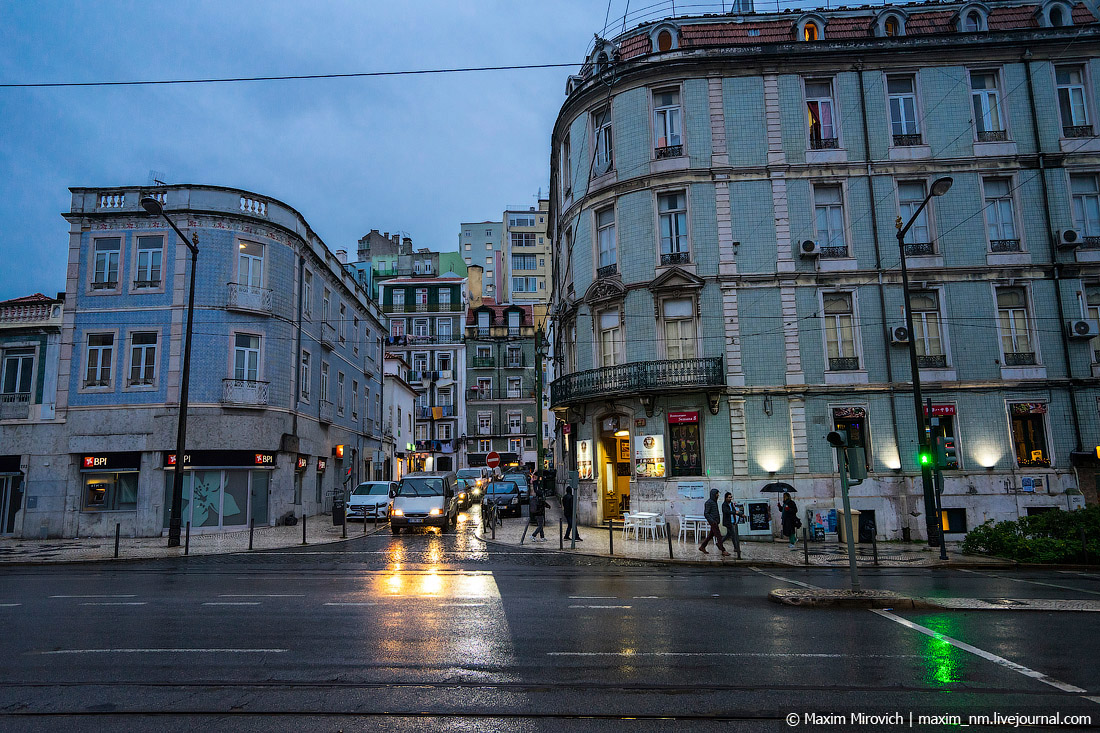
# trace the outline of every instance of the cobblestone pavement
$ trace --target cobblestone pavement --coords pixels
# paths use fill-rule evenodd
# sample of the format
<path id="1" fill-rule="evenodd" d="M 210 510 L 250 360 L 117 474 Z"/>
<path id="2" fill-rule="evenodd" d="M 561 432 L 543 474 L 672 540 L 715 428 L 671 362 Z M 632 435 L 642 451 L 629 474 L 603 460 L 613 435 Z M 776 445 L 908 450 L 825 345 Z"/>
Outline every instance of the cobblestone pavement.
<path id="1" fill-rule="evenodd" d="M 801 541 L 792 551 L 786 541 L 768 542 L 741 540 L 741 560 L 736 557 L 732 543 L 725 544 L 730 555 L 724 558 L 712 543 L 706 555 L 698 550 L 699 543 L 689 534 L 686 540 L 679 540 L 673 517 L 671 548 L 667 537 L 663 536 L 654 539 L 625 536 L 621 527 L 615 527 L 610 543 L 608 528 L 580 526 L 579 534 L 582 539 L 572 551 L 569 541 L 564 539 L 562 552 L 648 561 L 686 563 L 710 565 L 744 565 L 761 564 L 791 566 L 815 566 L 845 568 L 849 564 L 846 546 L 833 542 L 809 542 L 808 555 Z M 948 543 L 948 561 L 940 561 L 938 548 L 930 548 L 924 543 L 881 542 L 877 548 L 877 564 L 881 566 L 906 567 L 925 567 L 959 565 L 980 565 L 992 568 L 1014 566 L 1011 562 L 995 558 L 962 554 L 954 542 Z M 550 499 L 552 506 L 546 510 L 546 542 L 532 539 L 533 526 L 527 517 L 503 519 L 496 529 L 496 535 L 478 528 L 477 537 L 501 544 L 557 552 L 559 548 L 561 509 L 556 499 Z M 859 565 L 874 565 L 876 561 L 871 544 L 858 544 L 856 549 Z"/>
<path id="2" fill-rule="evenodd" d="M 85 562 L 115 559 L 114 536 L 102 537 L 37 540 L 0 538 L 0 564 Z M 249 551 L 249 530 L 242 531 L 210 533 L 192 533 L 187 551 L 191 555 L 213 555 Z M 122 536 L 119 542 L 118 559 L 146 559 L 179 557 L 184 555 L 185 547 L 167 548 L 167 537 L 137 538 Z M 287 548 L 303 545 L 303 528 L 300 520 L 296 526 L 256 527 L 252 537 L 252 548 L 256 550 Z M 342 540 L 342 527 L 332 525 L 331 515 L 316 515 L 306 519 L 306 545 L 338 542 Z M 353 522 L 348 523 L 348 539 L 388 528 L 387 524 Z"/>

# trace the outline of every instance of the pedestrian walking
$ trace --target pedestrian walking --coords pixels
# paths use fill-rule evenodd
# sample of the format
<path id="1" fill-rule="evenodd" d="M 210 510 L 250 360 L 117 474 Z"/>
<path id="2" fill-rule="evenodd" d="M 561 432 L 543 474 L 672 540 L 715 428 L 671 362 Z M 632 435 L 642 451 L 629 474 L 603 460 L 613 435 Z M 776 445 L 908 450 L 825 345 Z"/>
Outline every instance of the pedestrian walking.
<path id="1" fill-rule="evenodd" d="M 723 539 L 724 542 L 733 542 L 734 524 L 736 520 L 735 515 L 735 511 L 731 492 L 726 492 L 724 496 L 724 500 L 721 506 L 722 527 L 726 530 Z"/>
<path id="2" fill-rule="evenodd" d="M 722 556 L 728 556 L 729 554 L 724 547 L 721 533 L 719 529 L 720 515 L 718 501 L 719 491 L 716 489 L 711 489 L 710 494 L 710 498 L 705 502 L 703 515 L 709 526 L 709 531 L 698 549 L 704 554 L 708 554 L 706 548 L 712 537 L 721 552 Z"/>
<path id="3" fill-rule="evenodd" d="M 540 492 L 532 488 L 529 500 L 529 507 L 530 515 L 535 521 L 537 525 L 536 529 L 532 534 L 532 541 L 535 541 L 537 537 L 539 541 L 546 541 L 544 530 L 545 520 L 545 510 L 548 505 L 542 496 Z"/>
<path id="4" fill-rule="evenodd" d="M 796 530 L 801 523 L 797 516 L 797 507 L 789 492 L 784 492 L 782 500 L 778 505 L 781 513 L 781 530 L 783 535 L 789 539 L 789 549 L 793 551 L 797 550 L 796 539 Z"/>
<path id="5" fill-rule="evenodd" d="M 566 523 L 565 534 L 566 539 L 570 539 L 570 532 L 572 532 L 572 539 L 579 541 L 584 541 L 579 536 L 577 529 L 573 524 L 574 514 L 574 502 L 575 498 L 571 486 L 567 486 L 564 494 L 561 499 L 561 503 L 562 509 Z"/>

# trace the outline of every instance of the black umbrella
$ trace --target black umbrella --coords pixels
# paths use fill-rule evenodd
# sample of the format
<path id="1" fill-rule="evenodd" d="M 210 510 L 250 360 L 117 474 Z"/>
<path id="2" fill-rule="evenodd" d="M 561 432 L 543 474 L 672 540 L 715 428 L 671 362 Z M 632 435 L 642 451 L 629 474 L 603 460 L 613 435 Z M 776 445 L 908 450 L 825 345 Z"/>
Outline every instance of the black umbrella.
<path id="1" fill-rule="evenodd" d="M 773 493 L 780 494 L 785 492 L 796 493 L 796 489 L 788 483 L 780 482 L 774 482 L 766 484 L 761 490 L 761 493 Z"/>

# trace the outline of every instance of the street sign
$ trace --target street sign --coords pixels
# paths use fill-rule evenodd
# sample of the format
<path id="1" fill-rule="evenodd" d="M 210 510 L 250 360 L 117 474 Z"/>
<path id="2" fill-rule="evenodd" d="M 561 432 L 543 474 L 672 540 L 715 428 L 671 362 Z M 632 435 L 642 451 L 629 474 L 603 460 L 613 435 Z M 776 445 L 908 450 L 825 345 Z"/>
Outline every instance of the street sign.
<path id="1" fill-rule="evenodd" d="M 486 465 L 490 468 L 496 468 L 500 465 L 501 459 L 500 454 L 495 451 L 491 451 L 486 457 Z"/>

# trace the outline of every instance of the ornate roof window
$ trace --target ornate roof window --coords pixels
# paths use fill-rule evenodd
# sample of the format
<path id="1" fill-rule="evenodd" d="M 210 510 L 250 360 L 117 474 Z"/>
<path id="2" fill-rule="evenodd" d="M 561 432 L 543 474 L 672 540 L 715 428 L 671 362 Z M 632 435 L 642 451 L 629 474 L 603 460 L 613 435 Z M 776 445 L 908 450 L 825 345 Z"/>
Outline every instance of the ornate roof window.
<path id="1" fill-rule="evenodd" d="M 653 27 L 649 34 L 651 41 L 654 52 L 665 52 L 679 49 L 679 28 L 674 24 L 667 22 L 663 22 Z"/>
<path id="2" fill-rule="evenodd" d="M 889 8 L 879 13 L 873 26 L 874 35 L 881 37 L 897 37 L 905 35 L 906 14 L 901 10 L 894 8 Z"/>
<path id="3" fill-rule="evenodd" d="M 965 33 L 982 32 L 988 30 L 987 20 L 989 13 L 988 7 L 981 3 L 968 3 L 961 8 L 956 18 L 957 30 Z"/>
<path id="4" fill-rule="evenodd" d="M 1051 0 L 1041 5 L 1036 14 L 1039 23 L 1042 27 L 1053 28 L 1073 26 L 1072 11 L 1072 7 L 1067 3 L 1060 0 Z"/>
<path id="5" fill-rule="evenodd" d="M 802 41 L 816 41 L 825 39 L 824 29 L 826 24 L 824 17 L 816 13 L 809 13 L 801 17 L 796 25 L 796 39 Z"/>

